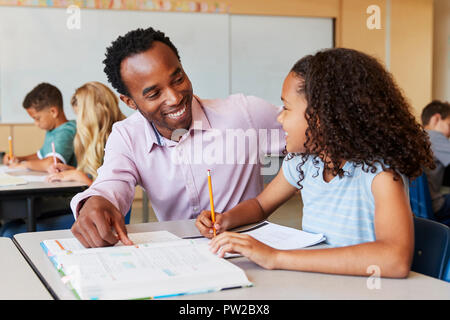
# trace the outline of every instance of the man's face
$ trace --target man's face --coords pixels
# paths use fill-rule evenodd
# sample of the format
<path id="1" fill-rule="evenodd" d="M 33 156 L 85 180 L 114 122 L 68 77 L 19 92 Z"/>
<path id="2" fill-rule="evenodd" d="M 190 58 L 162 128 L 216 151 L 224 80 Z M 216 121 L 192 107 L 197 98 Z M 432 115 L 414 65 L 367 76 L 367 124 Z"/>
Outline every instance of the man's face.
<path id="1" fill-rule="evenodd" d="M 178 58 L 171 48 L 159 41 L 155 41 L 150 49 L 144 52 L 130 56 L 123 60 L 120 67 L 121 77 L 129 92 L 131 97 L 121 95 L 120 98 L 130 107 L 134 109 L 138 109 L 141 113 L 148 121 L 152 121 L 160 133 L 165 137 L 170 139 L 173 131 L 177 129 L 188 129 L 192 121 L 192 104 L 193 94 L 191 82 L 185 73 Z"/>
<path id="2" fill-rule="evenodd" d="M 441 132 L 442 134 L 448 138 L 450 138 L 450 116 L 447 116 L 447 117 L 443 119 L 440 117 L 436 125 L 436 130 Z"/>

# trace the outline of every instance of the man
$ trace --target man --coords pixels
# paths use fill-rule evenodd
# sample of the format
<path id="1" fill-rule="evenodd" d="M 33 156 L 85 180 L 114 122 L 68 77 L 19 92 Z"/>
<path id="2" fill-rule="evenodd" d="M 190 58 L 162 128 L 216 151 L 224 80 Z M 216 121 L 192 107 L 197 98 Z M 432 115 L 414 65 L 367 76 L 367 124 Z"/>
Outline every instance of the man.
<path id="1" fill-rule="evenodd" d="M 194 218 L 203 210 L 209 209 L 209 198 L 207 182 L 207 170 L 211 168 L 216 212 L 228 210 L 242 201 L 254 197 L 262 191 L 261 161 L 257 161 L 263 154 L 280 153 L 284 145 L 284 136 L 276 119 L 280 109 L 258 98 L 234 95 L 222 100 L 202 100 L 193 94 L 192 85 L 181 64 L 178 50 L 162 32 L 149 28 L 131 31 L 117 39 L 107 50 L 104 69 L 112 86 L 119 92 L 120 98 L 131 108 L 138 111 L 128 118 L 115 124 L 106 146 L 103 166 L 98 171 L 98 177 L 90 188 L 74 197 L 71 204 L 76 220 L 71 231 L 86 248 L 113 245 L 119 240 L 126 244 L 132 244 L 127 235 L 123 216 L 129 209 L 133 201 L 135 185 L 141 185 L 148 195 L 158 220 L 177 220 Z"/>
<path id="2" fill-rule="evenodd" d="M 449 167 L 450 163 L 450 104 L 445 102 L 434 100 L 425 107 L 421 116 L 423 124 L 429 135 L 431 143 L 431 147 L 434 154 L 436 169 L 426 171 L 432 202 L 433 211 L 436 218 L 440 221 L 447 220 L 450 216 L 450 194 L 443 194 L 440 190 L 443 184 L 445 170 Z"/>

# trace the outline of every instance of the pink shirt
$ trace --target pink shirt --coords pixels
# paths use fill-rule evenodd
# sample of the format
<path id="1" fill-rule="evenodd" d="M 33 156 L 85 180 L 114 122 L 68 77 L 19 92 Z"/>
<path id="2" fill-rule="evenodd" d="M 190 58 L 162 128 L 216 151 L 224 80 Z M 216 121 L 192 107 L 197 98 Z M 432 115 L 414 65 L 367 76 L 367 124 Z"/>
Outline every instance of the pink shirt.
<path id="1" fill-rule="evenodd" d="M 124 214 L 131 208 L 136 185 L 140 185 L 146 192 L 159 221 L 190 219 L 194 218 L 203 210 L 210 210 L 207 176 L 207 170 L 211 169 L 215 211 L 223 212 L 232 208 L 240 202 L 257 196 L 263 189 L 263 178 L 261 170 L 271 171 L 269 175 L 277 173 L 263 167 L 269 167 L 262 162 L 265 154 L 280 155 L 285 145 L 284 134 L 276 118 L 281 109 L 257 97 L 235 94 L 225 99 L 205 100 L 194 97 L 192 104 L 192 115 L 193 121 L 189 130 L 185 130 L 179 142 L 162 137 L 151 124 L 138 111 L 123 121 L 115 123 L 105 147 L 104 163 L 98 170 L 98 176 L 90 188 L 76 195 L 71 202 L 71 207 L 76 218 L 80 202 L 88 197 L 96 195 L 106 198 Z"/>

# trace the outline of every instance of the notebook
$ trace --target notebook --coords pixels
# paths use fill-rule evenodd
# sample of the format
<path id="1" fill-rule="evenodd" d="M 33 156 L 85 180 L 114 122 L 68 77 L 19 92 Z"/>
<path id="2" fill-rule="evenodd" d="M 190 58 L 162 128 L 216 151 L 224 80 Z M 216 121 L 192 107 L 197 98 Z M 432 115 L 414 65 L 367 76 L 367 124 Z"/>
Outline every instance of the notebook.
<path id="1" fill-rule="evenodd" d="M 11 175 L 1 172 L 0 173 L 0 187 L 7 186 L 11 186 L 27 184 L 29 182 L 28 181 L 20 177 L 11 176 Z"/>
<path id="2" fill-rule="evenodd" d="M 232 288 L 253 286 L 242 269 L 210 252 L 207 243 L 197 243 L 189 239 L 182 239 L 166 231 L 157 231 L 136 234 L 130 233 L 129 237 L 136 245 L 130 246 L 117 245 L 113 247 L 85 249 L 76 238 L 44 240 L 41 245 L 50 260 L 59 272 L 63 281 L 78 299 L 153 299 L 180 295 L 211 292 Z"/>
<path id="3" fill-rule="evenodd" d="M 280 225 L 266 221 L 246 229 L 241 229 L 237 232 L 250 235 L 251 236 L 267 245 L 280 250 L 291 250 L 304 248 L 318 244 L 326 240 L 326 238 L 322 233 L 316 234 L 307 232 L 293 228 Z M 202 237 L 189 237 L 199 243 L 209 243 L 209 239 Z M 231 253 L 226 253 L 225 258 L 238 257 L 242 255 Z"/>

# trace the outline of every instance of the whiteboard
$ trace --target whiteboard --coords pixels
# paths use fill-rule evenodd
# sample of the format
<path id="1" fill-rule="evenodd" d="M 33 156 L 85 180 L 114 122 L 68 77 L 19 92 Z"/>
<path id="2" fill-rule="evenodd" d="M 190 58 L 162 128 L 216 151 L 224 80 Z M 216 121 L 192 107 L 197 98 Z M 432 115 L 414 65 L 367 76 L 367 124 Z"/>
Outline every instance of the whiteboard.
<path id="1" fill-rule="evenodd" d="M 280 105 L 281 90 L 284 79 L 296 61 L 306 55 L 314 53 L 319 50 L 333 47 L 333 20 L 328 18 L 287 17 L 266 16 L 232 15 L 231 20 L 231 92 L 236 93 L 240 92 L 261 97 L 274 104 Z"/>
<path id="2" fill-rule="evenodd" d="M 217 98 L 226 97 L 229 93 L 229 37 L 228 16 L 223 14 L 214 14 L 167 12 L 151 12 L 81 9 L 81 29 L 67 29 L 66 22 L 69 16 L 65 9 L 45 8 L 0 7 L 0 91 L 1 123 L 28 123 L 32 121 L 22 106 L 25 95 L 40 82 L 48 82 L 58 87 L 63 94 L 65 115 L 70 119 L 76 118 L 70 104 L 70 99 L 76 88 L 89 81 L 100 81 L 114 90 L 108 82 L 103 70 L 103 63 L 106 47 L 119 36 L 139 27 L 146 28 L 150 26 L 165 32 L 179 50 L 182 64 L 193 85 L 194 93 L 205 98 Z M 130 115 L 133 111 L 121 102 L 120 107 L 125 115 Z"/>
<path id="3" fill-rule="evenodd" d="M 40 82 L 50 82 L 62 91 L 66 115 L 70 119 L 76 119 L 70 104 L 70 99 L 76 88 L 89 81 L 99 81 L 111 87 L 103 71 L 103 61 L 106 48 L 119 36 L 139 27 L 144 28 L 151 26 L 164 32 L 169 36 L 179 51 L 182 64 L 193 85 L 194 93 L 202 98 L 224 98 L 233 92 L 259 96 L 279 106 L 282 82 L 293 64 L 302 56 L 333 45 L 333 20 L 329 18 L 316 18 L 236 15 L 204 13 L 103 10 L 81 9 L 81 29 L 67 29 L 67 20 L 70 15 L 65 9 L 49 8 L 0 7 L 0 122 L 5 123 L 28 123 L 33 122 L 21 105 L 25 95 Z M 120 108 L 127 116 L 134 112 L 120 101 Z"/>

